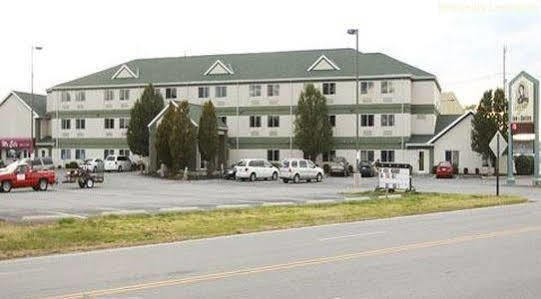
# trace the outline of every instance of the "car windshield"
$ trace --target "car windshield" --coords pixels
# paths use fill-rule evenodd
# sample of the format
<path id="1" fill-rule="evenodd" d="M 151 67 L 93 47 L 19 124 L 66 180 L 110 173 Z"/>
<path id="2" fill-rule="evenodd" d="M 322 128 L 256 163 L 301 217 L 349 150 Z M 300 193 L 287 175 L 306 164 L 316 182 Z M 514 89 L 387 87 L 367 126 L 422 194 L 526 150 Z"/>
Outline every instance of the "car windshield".
<path id="1" fill-rule="evenodd" d="M 441 162 L 440 161 L 439 166 L 444 167 L 451 167 L 451 166 L 450 162 Z"/>
<path id="2" fill-rule="evenodd" d="M 83 161 L 85 162 L 83 163 L 88 164 L 92 162 L 92 159 L 87 159 Z"/>
<path id="3" fill-rule="evenodd" d="M 282 167 L 287 168 L 289 167 L 289 163 L 291 163 L 287 160 L 284 160 L 282 163 Z"/>
<path id="4" fill-rule="evenodd" d="M 108 156 L 106 160 L 109 161 L 114 161 L 115 159 L 115 157 L 113 156 L 109 156 L 109 158 Z"/>
<path id="5" fill-rule="evenodd" d="M 17 161 L 10 164 L 4 168 L 3 167 L 0 171 L 3 173 L 10 173 L 14 172 L 21 163 L 18 161 Z"/>
<path id="6" fill-rule="evenodd" d="M 239 161 L 237 165 L 238 166 L 246 166 L 246 161 L 244 160 L 240 161 Z"/>

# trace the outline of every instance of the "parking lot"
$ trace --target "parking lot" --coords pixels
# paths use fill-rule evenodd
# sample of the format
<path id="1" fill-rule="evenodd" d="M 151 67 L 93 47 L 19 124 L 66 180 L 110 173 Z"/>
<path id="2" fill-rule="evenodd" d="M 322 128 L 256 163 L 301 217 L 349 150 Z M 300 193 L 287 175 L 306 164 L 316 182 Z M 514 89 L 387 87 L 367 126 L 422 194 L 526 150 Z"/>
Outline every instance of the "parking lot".
<path id="1" fill-rule="evenodd" d="M 84 217 L 95 215 L 167 212 L 186 211 L 203 209 L 244 207 L 250 205 L 273 205 L 338 201 L 343 200 L 342 192 L 353 191 L 353 177 L 327 177 L 320 183 L 285 184 L 280 181 L 243 182 L 222 180 L 178 181 L 148 177 L 133 173 L 107 173 L 104 184 L 97 184 L 94 189 L 81 189 L 75 184 L 62 184 L 52 187 L 46 192 L 36 192 L 31 189 L 22 189 L 0 194 L 0 219 L 12 221 L 40 221 L 51 220 L 67 217 Z M 471 177 L 450 179 L 436 179 L 431 176 L 415 176 L 414 181 L 415 188 L 420 191 L 454 192 L 463 193 L 493 193 L 495 189 L 495 182 L 494 178 L 484 179 Z M 540 191 L 531 187 L 521 186 L 510 187 L 502 186 L 502 193 L 525 195 L 532 200 L 539 196 Z M 355 190 L 369 190 L 374 188 L 378 178 L 363 178 L 360 187 Z M 527 185 L 529 180 L 523 179 L 522 184 Z"/>

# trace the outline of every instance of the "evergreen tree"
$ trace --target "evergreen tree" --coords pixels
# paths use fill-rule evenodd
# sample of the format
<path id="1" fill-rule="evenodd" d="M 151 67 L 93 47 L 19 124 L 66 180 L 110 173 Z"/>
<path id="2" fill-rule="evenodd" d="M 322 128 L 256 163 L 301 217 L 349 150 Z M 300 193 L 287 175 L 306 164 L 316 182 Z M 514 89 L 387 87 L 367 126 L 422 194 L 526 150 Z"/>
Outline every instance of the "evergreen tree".
<path id="1" fill-rule="evenodd" d="M 182 101 L 179 105 L 179 107 L 175 109 L 171 133 L 169 141 L 170 152 L 172 159 L 172 168 L 175 170 L 182 170 L 186 167 L 190 168 L 195 158 L 197 137 L 196 128 L 191 121 L 189 114 L 189 103 L 186 101 Z"/>
<path id="2" fill-rule="evenodd" d="M 322 95 L 320 91 L 315 88 L 313 84 L 308 84 L 302 92 L 299 98 L 296 114 L 295 125 L 295 143 L 310 159 L 314 161 L 318 155 L 329 151 L 333 148 L 332 129 L 329 119 L 327 103 L 326 98 Z"/>
<path id="3" fill-rule="evenodd" d="M 164 115 L 159 126 L 158 127 L 156 133 L 155 144 L 159 163 L 164 163 L 167 167 L 172 168 L 172 158 L 169 143 L 170 138 L 175 114 L 175 107 L 171 105 Z"/>
<path id="4" fill-rule="evenodd" d="M 490 149 L 489 144 L 495 133 L 499 130 L 502 135 L 507 139 L 508 121 L 508 103 L 506 98 L 502 89 L 498 89 L 494 92 L 491 90 L 486 91 L 481 99 L 473 118 L 472 123 L 472 127 L 471 146 L 474 151 L 482 155 L 484 159 L 488 159 L 494 165 L 495 156 Z"/>
<path id="5" fill-rule="evenodd" d="M 144 156 L 148 156 L 149 152 L 149 132 L 147 126 L 156 115 L 164 108 L 164 104 L 162 96 L 158 94 L 150 83 L 144 90 L 142 95 L 136 102 L 130 112 L 130 120 L 127 132 L 127 142 L 132 153 Z"/>
<path id="6" fill-rule="evenodd" d="M 198 136 L 199 150 L 201 154 L 202 159 L 208 162 L 207 169 L 207 174 L 210 175 L 214 171 L 215 167 L 215 159 L 218 148 L 218 137 L 217 120 L 215 108 L 211 101 L 207 101 L 203 106 L 202 114 L 200 118 L 199 125 Z"/>

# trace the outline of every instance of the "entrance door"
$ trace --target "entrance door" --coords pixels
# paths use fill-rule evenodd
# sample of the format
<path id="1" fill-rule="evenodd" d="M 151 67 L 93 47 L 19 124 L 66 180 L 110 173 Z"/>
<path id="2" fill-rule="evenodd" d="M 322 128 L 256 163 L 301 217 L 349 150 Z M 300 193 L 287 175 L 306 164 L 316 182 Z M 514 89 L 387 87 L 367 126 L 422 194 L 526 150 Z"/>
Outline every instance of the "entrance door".
<path id="1" fill-rule="evenodd" d="M 425 155 L 424 151 L 419 151 L 418 164 L 419 173 L 420 172 L 424 172 L 425 169 L 424 162 Z"/>

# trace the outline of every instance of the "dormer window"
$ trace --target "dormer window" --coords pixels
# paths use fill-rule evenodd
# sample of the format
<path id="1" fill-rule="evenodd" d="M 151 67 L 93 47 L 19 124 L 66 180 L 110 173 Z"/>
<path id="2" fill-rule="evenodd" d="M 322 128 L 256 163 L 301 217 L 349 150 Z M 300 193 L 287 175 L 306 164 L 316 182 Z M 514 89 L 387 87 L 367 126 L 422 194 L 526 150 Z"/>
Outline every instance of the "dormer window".
<path id="1" fill-rule="evenodd" d="M 125 64 L 118 69 L 112 77 L 112 79 L 129 79 L 138 78 L 139 76 L 139 71 L 137 70 L 133 70 Z"/>
<path id="2" fill-rule="evenodd" d="M 307 70 L 308 72 L 315 71 L 325 71 L 332 70 L 330 71 L 340 70 L 340 69 L 334 62 L 324 55 L 321 55 Z"/>
<path id="3" fill-rule="evenodd" d="M 221 60 L 217 60 L 213 65 L 208 68 L 204 74 L 205 75 L 230 75 L 234 74 L 234 73 L 230 65 L 228 65 L 224 64 Z"/>

